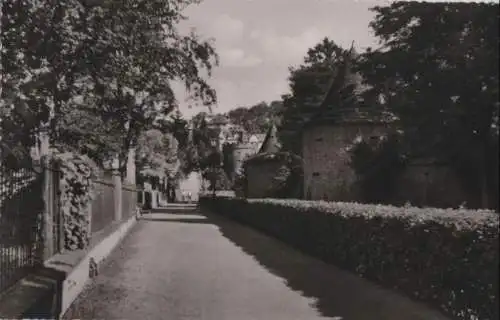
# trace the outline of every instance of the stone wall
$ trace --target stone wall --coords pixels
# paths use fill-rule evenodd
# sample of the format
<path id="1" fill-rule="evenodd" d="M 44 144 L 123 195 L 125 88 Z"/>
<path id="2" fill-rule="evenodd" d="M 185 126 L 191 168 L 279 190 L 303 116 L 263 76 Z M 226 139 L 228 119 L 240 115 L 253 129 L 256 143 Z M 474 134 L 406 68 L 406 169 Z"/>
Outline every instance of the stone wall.
<path id="1" fill-rule="evenodd" d="M 304 198 L 312 200 L 349 201 L 354 201 L 358 198 L 357 193 L 353 185 L 355 180 L 355 175 L 349 164 L 350 158 L 348 150 L 353 144 L 356 138 L 360 136 L 366 139 L 377 138 L 385 132 L 384 127 L 380 125 L 368 124 L 320 125 L 307 128 L 304 132 L 302 137 L 304 172 Z"/>
<path id="2" fill-rule="evenodd" d="M 326 125 L 311 127 L 304 131 L 303 138 L 304 182 L 304 199 L 317 200 L 344 201 L 363 201 L 354 185 L 356 178 L 354 171 L 350 167 L 349 148 L 357 137 L 361 136 L 366 139 L 377 138 L 384 134 L 385 130 L 383 126 L 366 124 L 362 125 L 347 124 L 335 126 Z M 395 193 L 390 201 L 396 205 L 402 205 L 409 201 L 412 205 L 422 206 L 445 207 L 457 207 L 465 201 L 468 197 L 454 172 L 447 166 L 440 164 L 425 162 L 416 162 L 408 165 L 396 182 Z"/>
<path id="3" fill-rule="evenodd" d="M 394 194 L 393 203 L 397 205 L 401 205 L 407 202 L 417 206 L 421 206 L 442 207 L 446 208 L 451 207 L 455 208 L 461 205 L 468 197 L 456 175 L 450 167 L 441 164 L 421 163 L 415 163 L 408 165 L 397 181 L 396 193 Z"/>

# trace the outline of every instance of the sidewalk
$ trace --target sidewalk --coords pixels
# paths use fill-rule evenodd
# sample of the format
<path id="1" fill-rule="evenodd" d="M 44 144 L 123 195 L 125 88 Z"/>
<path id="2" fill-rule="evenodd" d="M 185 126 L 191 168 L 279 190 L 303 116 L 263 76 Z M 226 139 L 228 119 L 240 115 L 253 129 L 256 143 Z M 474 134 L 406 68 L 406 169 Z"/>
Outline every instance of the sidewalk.
<path id="1" fill-rule="evenodd" d="M 426 307 L 310 257 L 306 256 L 283 244 L 246 227 L 224 219 L 207 214 L 177 207 L 168 209 L 171 213 L 155 213 L 143 217 L 118 248 L 114 251 L 96 279 L 71 306 L 63 319 L 71 319 L 179 319 L 232 320 L 314 320 L 318 319 L 373 320 L 439 320 L 448 318 Z"/>

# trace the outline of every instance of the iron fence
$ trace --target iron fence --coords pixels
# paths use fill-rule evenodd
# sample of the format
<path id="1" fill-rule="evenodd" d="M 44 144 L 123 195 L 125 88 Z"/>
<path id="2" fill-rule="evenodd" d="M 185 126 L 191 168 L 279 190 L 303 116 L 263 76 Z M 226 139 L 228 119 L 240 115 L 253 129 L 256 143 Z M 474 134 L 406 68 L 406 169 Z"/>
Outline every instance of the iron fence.
<path id="1" fill-rule="evenodd" d="M 112 224 L 114 220 L 115 209 L 114 198 L 114 185 L 112 181 L 100 180 L 94 180 L 95 193 L 95 197 L 92 203 L 91 232 L 94 233 L 103 230 L 107 226 Z"/>
<path id="2" fill-rule="evenodd" d="M 43 191 L 43 175 L 30 168 L 24 168 L 10 169 L 0 164 L 0 293 L 31 272 L 40 260 L 38 254 L 42 246 L 41 240 L 42 220 L 44 210 Z"/>
<path id="3" fill-rule="evenodd" d="M 136 194 L 137 200 L 137 204 L 141 206 L 141 208 L 144 203 L 144 200 L 143 191 L 138 189 Z"/>
<path id="4" fill-rule="evenodd" d="M 138 202 L 137 201 L 137 189 L 133 186 L 128 186 L 124 185 L 122 188 L 122 216 L 123 220 L 127 220 L 135 214 L 136 207 Z"/>

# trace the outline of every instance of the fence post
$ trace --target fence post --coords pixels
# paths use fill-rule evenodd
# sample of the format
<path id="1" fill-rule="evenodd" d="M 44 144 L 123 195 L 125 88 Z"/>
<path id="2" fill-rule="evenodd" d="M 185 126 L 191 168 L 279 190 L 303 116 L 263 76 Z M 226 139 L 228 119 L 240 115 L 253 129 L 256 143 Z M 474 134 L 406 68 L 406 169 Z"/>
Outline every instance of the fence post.
<path id="1" fill-rule="evenodd" d="M 114 215 L 115 221 L 121 221 L 122 217 L 122 183 L 121 174 L 119 170 L 119 164 L 118 159 L 115 158 L 113 161 L 113 166 L 112 164 L 113 169 L 112 173 L 113 177 L 114 193 L 114 206 L 115 210 Z"/>
<path id="2" fill-rule="evenodd" d="M 136 183 L 136 169 L 135 162 L 136 152 L 135 148 L 130 148 L 128 154 L 126 168 L 126 180 L 128 184 L 135 185 Z"/>
<path id="3" fill-rule="evenodd" d="M 41 165 L 43 172 L 43 198 L 44 202 L 43 223 L 43 239 L 42 237 L 43 254 L 42 261 L 45 261 L 51 257 L 54 251 L 53 219 L 54 221 L 53 213 L 53 191 L 52 184 L 53 177 L 49 152 L 49 138 L 47 128 L 42 128 L 40 131 L 40 143 Z"/>
<path id="4" fill-rule="evenodd" d="M 65 249 L 65 242 L 64 219 L 63 212 L 61 207 L 60 198 L 60 187 L 61 189 L 60 182 L 62 177 L 62 173 L 60 163 L 56 162 L 52 168 L 54 168 L 51 175 L 52 177 L 52 184 L 51 188 L 54 193 L 52 199 L 54 207 L 53 205 L 54 210 L 55 210 L 53 214 L 57 214 L 58 216 L 57 223 L 58 221 L 57 232 L 57 242 L 58 240 L 57 247 L 58 253 Z"/>
<path id="5" fill-rule="evenodd" d="M 151 193 L 152 199 L 151 198 L 152 204 L 152 209 L 154 209 L 158 208 L 158 195 L 157 186 L 154 186 L 157 188 L 152 189 Z"/>

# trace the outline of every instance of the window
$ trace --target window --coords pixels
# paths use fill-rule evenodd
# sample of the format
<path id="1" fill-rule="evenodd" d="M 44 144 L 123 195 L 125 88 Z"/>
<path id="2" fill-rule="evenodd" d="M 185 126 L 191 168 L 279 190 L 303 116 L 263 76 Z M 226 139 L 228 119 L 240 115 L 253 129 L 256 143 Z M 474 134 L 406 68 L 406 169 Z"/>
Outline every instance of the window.
<path id="1" fill-rule="evenodd" d="M 313 177 L 317 177 L 321 175 L 320 174 L 319 172 L 313 172 L 312 176 L 313 174 Z"/>

